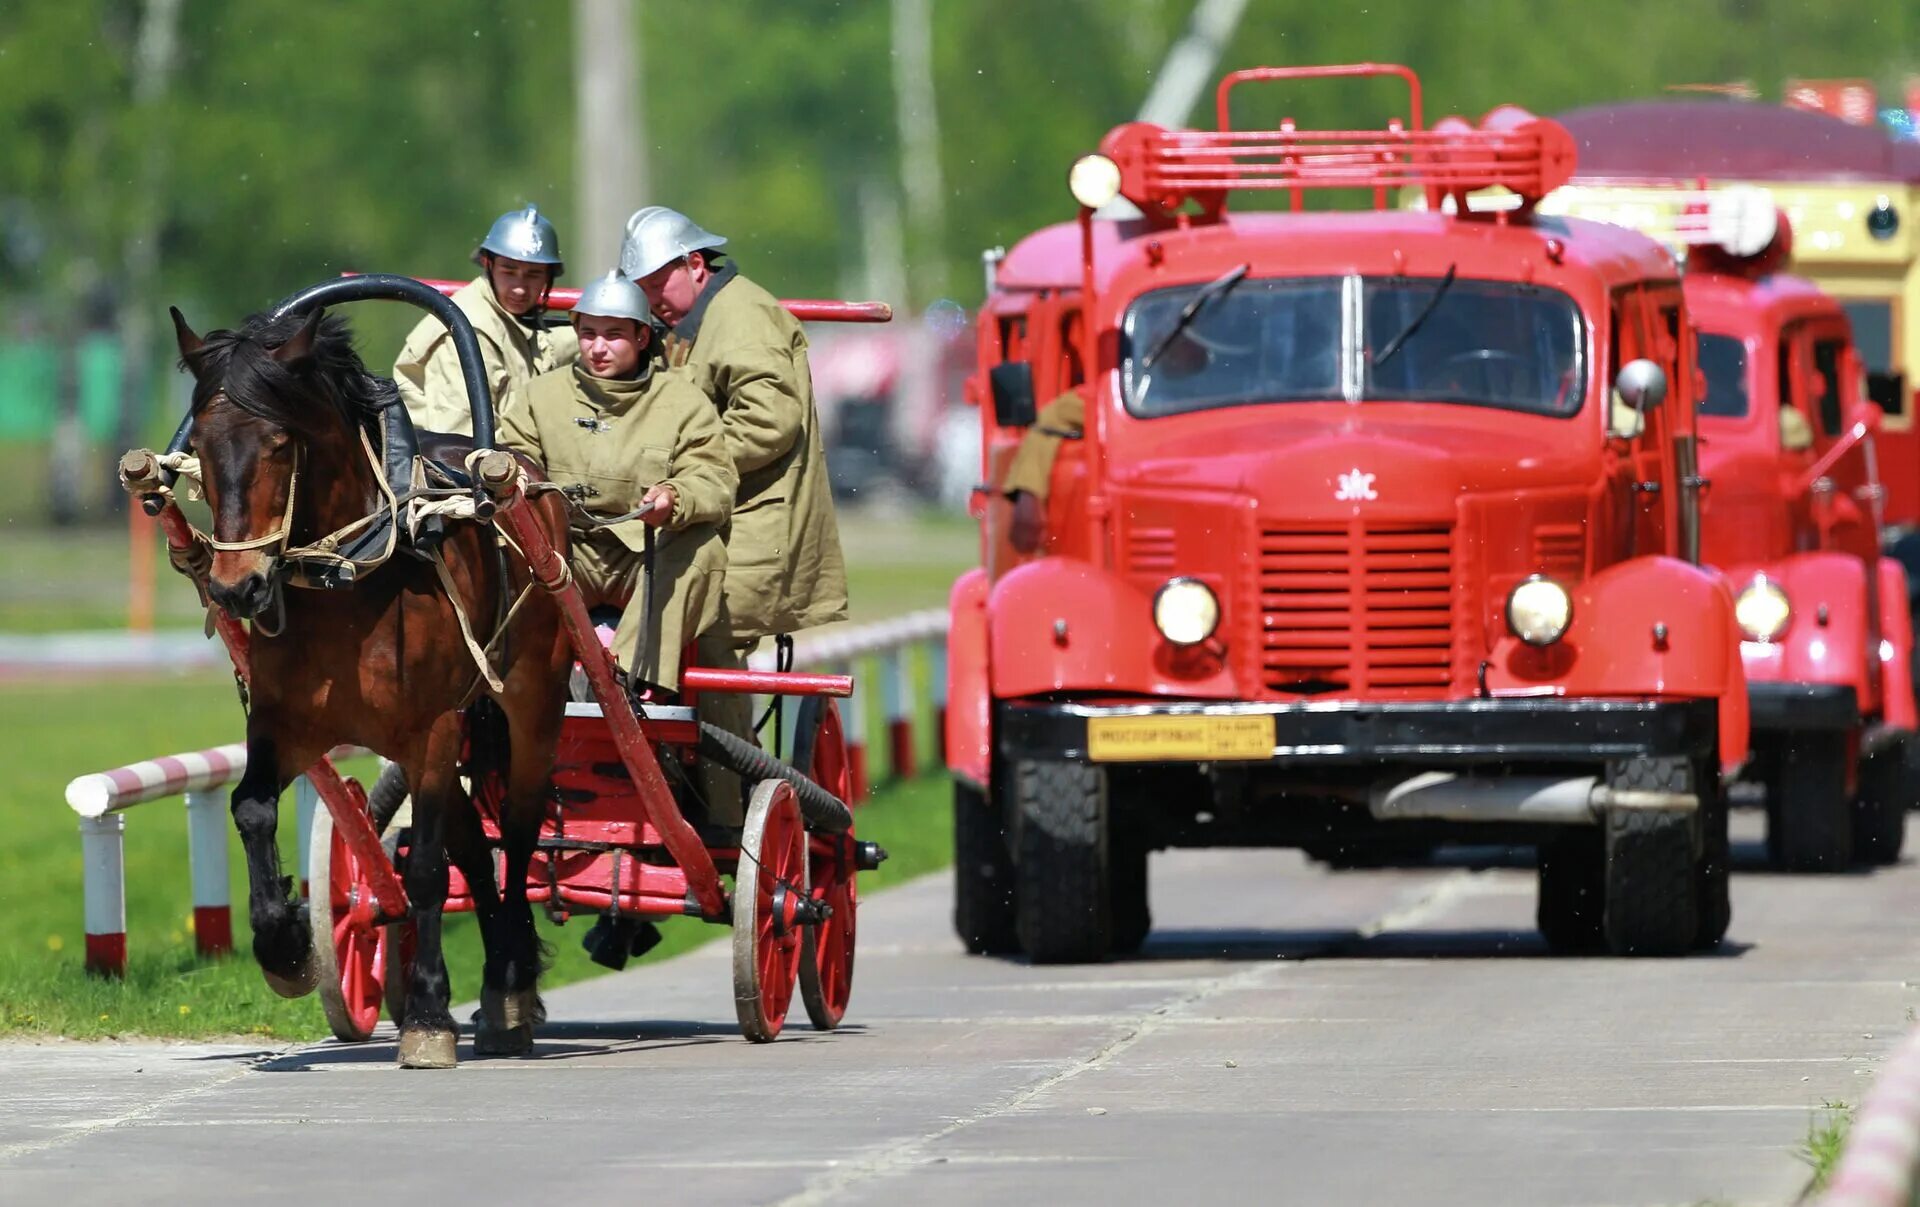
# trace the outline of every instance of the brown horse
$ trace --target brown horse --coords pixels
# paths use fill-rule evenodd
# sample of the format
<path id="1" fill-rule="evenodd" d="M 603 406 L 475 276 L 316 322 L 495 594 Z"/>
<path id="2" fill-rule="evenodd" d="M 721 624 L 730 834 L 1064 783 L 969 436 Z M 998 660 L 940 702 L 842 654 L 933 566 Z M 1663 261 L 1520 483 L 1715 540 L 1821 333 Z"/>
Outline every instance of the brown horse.
<path id="1" fill-rule="evenodd" d="M 247 772 L 231 796 L 231 809 L 247 856 L 254 953 L 270 983 L 294 996 L 310 988 L 311 927 L 281 869 L 275 841 L 278 797 L 293 779 L 338 744 L 362 744 L 403 767 L 413 800 L 411 850 L 404 876 L 418 943 L 397 1056 L 405 1067 L 451 1067 L 457 1041 L 440 938 L 450 856 L 470 882 L 487 950 L 479 1051 L 525 1051 L 537 1012 L 538 943 L 526 897 L 526 874 L 545 808 L 572 658 L 556 603 L 535 587 L 496 648 L 501 691 L 489 691 L 505 723 L 474 726 L 471 757 L 504 770 L 504 900 L 495 886 L 491 856 L 459 772 L 470 698 L 480 674 L 434 566 L 411 556 L 396 556 L 343 591 L 288 589 L 285 555 L 378 510 L 383 497 L 362 434 L 378 449 L 381 411 L 398 403 L 391 383 L 368 374 L 341 319 L 253 316 L 241 328 L 197 336 L 174 310 L 182 362 L 195 378 L 193 441 L 214 523 L 209 595 L 228 613 L 253 620 Z M 445 564 L 478 635 L 485 641 L 503 592 L 525 586 L 525 565 L 516 556 L 504 576 L 491 529 L 480 523 L 455 523 L 442 544 Z M 549 532 L 564 553 L 565 505 L 553 493 L 538 501 Z"/>

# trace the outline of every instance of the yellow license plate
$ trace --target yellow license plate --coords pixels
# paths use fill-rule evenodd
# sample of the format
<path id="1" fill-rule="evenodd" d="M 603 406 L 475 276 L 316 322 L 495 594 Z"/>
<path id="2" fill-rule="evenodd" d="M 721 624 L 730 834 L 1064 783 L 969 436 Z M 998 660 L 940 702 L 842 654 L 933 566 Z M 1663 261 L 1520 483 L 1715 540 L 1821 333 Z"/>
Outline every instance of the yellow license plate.
<path id="1" fill-rule="evenodd" d="M 1275 719 L 1271 714 L 1216 716 L 1137 716 L 1097 717 L 1088 719 L 1089 757 L 1094 761 L 1201 761 L 1270 759 L 1276 743 Z"/>

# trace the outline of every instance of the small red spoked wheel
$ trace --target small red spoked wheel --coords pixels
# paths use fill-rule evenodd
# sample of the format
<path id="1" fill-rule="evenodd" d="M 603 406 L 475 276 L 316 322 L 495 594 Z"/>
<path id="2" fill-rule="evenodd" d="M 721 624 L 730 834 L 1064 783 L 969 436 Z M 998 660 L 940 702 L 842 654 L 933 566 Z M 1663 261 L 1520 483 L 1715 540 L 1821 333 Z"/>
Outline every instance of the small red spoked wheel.
<path id="1" fill-rule="evenodd" d="M 805 928 L 799 982 L 801 997 L 811 1023 L 819 1030 L 833 1030 L 844 1016 L 850 999 L 854 967 L 857 895 L 853 831 L 842 835 L 813 835 L 808 848 L 811 895 L 831 912 L 822 922 Z M 844 734 L 834 700 L 823 697 L 809 697 L 803 704 L 796 728 L 814 736 L 805 772 L 817 783 L 843 801 L 851 801 L 851 775 Z"/>
<path id="2" fill-rule="evenodd" d="M 387 973 L 389 928 L 379 923 L 380 909 L 365 872 L 336 829 L 328 808 L 315 809 L 312 825 L 309 874 L 314 930 L 314 958 L 322 1007 L 333 1034 L 344 1042 L 362 1042 L 370 1038 L 379 1020 Z"/>
<path id="3" fill-rule="evenodd" d="M 733 897 L 733 972 L 737 1014 L 743 1034 L 754 1042 L 770 1042 L 778 1035 L 788 1010 L 801 959 L 802 915 L 808 892 L 807 838 L 794 790 L 785 781 L 767 780 L 755 785 L 743 830 Z"/>

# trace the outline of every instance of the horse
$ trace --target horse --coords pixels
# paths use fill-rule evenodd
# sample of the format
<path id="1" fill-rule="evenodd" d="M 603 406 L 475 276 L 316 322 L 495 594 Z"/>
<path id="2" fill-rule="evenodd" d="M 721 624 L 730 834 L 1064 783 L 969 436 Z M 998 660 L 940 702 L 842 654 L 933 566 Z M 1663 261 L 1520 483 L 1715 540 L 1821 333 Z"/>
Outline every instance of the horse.
<path id="1" fill-rule="evenodd" d="M 412 798 L 412 845 L 403 875 L 418 943 L 396 1057 L 403 1068 L 443 1068 L 455 1065 L 457 1037 L 440 937 L 450 857 L 469 881 L 487 952 L 476 1050 L 492 1055 L 525 1052 L 541 1012 L 537 989 L 541 951 L 526 894 L 527 871 L 545 812 L 573 657 L 555 599 L 534 585 L 499 639 L 498 690 L 486 685 L 449 593 L 457 590 L 468 617 L 494 618 L 501 593 L 528 588 L 525 561 L 500 555 L 492 528 L 478 522 L 450 524 L 441 548 L 448 581 L 425 559 L 397 555 L 340 591 L 289 589 L 285 555 L 376 511 L 384 501 L 374 456 L 384 409 L 399 404 L 393 384 L 366 371 L 344 321 L 324 314 L 249 317 L 239 328 L 199 335 L 172 309 L 182 366 L 195 378 L 191 416 L 203 487 L 213 518 L 208 595 L 215 605 L 253 625 L 246 736 L 248 768 L 231 796 L 231 811 L 246 854 L 254 955 L 270 985 L 289 997 L 310 991 L 312 928 L 281 868 L 275 839 L 279 796 L 293 779 L 338 744 L 363 745 L 402 767 Z M 499 821 L 505 854 L 503 895 L 476 809 L 459 781 L 463 742 L 471 742 L 475 774 L 482 762 L 505 771 Z M 564 503 L 552 491 L 533 501 L 560 553 L 567 549 Z M 476 689 L 498 708 L 484 724 L 466 723 Z"/>

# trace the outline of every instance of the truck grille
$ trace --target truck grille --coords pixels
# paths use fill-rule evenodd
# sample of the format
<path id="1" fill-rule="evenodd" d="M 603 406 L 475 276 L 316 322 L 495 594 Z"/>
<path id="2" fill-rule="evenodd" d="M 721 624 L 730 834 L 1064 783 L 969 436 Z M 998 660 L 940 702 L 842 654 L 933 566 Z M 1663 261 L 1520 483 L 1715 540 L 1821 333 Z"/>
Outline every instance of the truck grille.
<path id="1" fill-rule="evenodd" d="M 1360 693 L 1379 692 L 1406 698 L 1443 697 L 1449 684 L 1453 630 L 1452 531 L 1450 523 L 1361 523 L 1270 526 L 1261 531 L 1260 589 L 1264 624 L 1263 679 L 1269 690 L 1291 694 Z"/>

